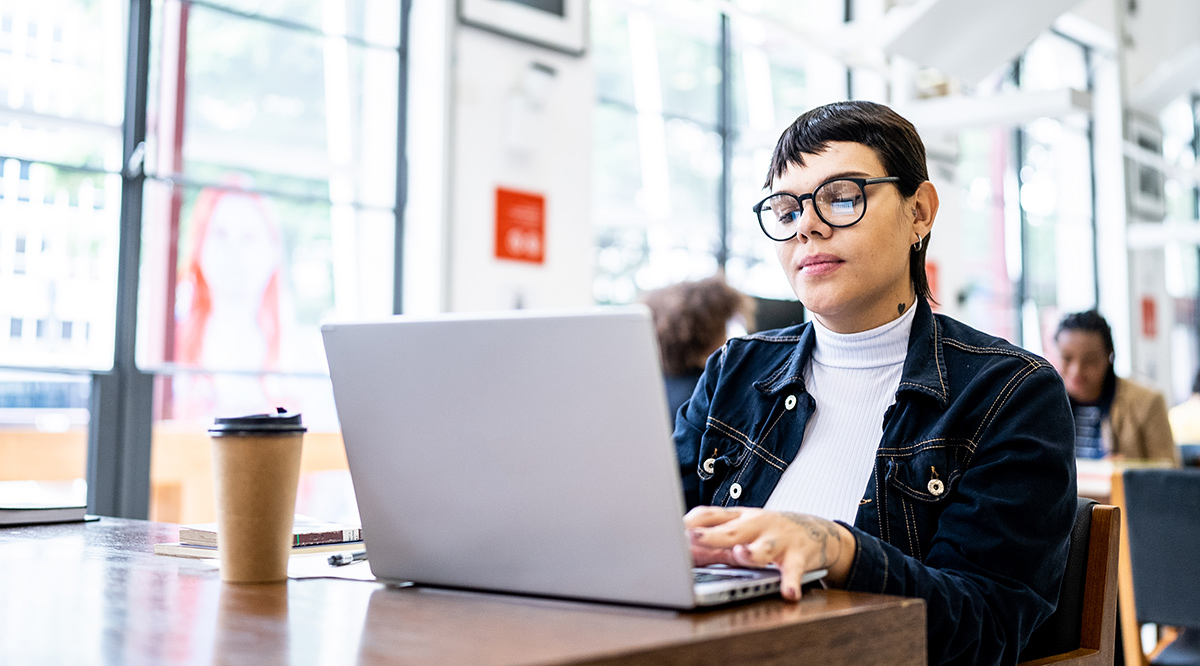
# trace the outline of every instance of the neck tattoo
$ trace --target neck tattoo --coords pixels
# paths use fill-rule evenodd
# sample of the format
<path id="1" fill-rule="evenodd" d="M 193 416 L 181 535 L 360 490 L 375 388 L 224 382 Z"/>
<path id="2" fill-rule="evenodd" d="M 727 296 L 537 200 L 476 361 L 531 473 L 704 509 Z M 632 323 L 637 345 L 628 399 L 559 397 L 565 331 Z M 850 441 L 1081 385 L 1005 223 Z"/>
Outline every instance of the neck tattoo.
<path id="1" fill-rule="evenodd" d="M 904 311 L 906 306 L 905 303 L 902 302 L 898 304 L 898 314 L 903 314 Z"/>

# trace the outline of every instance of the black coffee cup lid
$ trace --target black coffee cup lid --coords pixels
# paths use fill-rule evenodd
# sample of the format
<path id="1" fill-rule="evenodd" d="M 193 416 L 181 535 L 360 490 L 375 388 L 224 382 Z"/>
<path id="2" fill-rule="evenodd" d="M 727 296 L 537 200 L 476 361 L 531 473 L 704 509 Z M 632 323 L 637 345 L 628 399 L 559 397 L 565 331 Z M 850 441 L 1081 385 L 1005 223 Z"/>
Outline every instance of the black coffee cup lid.
<path id="1" fill-rule="evenodd" d="M 284 408 L 278 407 L 276 413 L 258 414 L 235 417 L 219 417 L 214 420 L 214 425 L 207 431 L 213 436 L 238 435 L 287 435 L 307 432 L 307 428 L 303 426 L 300 413 L 290 413 Z"/>

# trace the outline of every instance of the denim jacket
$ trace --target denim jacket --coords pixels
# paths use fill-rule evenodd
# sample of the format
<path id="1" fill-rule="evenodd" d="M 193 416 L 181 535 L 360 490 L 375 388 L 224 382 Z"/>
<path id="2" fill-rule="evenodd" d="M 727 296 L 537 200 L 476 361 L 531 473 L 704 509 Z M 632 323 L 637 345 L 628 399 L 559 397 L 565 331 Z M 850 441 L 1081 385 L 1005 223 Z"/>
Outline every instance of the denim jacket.
<path id="1" fill-rule="evenodd" d="M 858 542 L 845 589 L 923 598 L 926 602 L 929 663 L 1014 664 L 1033 630 L 1055 609 L 1076 503 L 1072 413 L 1059 373 L 1043 359 L 932 311 L 924 300 L 919 300 L 895 402 L 885 411 L 874 468 L 850 530 Z M 816 338 L 810 324 L 732 339 L 709 359 L 692 398 L 678 412 L 674 434 L 687 505 L 763 506 L 799 448 L 815 405 L 802 380 Z"/>

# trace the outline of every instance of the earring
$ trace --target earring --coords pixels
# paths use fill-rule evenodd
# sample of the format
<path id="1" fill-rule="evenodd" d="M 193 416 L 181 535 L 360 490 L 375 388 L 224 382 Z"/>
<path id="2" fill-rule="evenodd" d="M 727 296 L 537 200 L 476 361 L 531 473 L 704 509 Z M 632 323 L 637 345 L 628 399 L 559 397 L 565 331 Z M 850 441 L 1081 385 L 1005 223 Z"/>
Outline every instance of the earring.
<path id="1" fill-rule="evenodd" d="M 921 250 L 924 239 L 919 237 L 918 241 L 911 246 L 913 251 L 914 252 L 918 252 Z"/>

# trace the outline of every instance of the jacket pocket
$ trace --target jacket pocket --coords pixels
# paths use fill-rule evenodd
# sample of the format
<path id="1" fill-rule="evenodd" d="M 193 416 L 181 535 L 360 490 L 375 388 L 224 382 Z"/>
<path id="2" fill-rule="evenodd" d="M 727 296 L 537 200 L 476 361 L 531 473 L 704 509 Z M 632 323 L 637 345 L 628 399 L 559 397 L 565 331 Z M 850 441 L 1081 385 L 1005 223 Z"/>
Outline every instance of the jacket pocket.
<path id="1" fill-rule="evenodd" d="M 731 469 L 739 467 L 743 464 L 750 450 L 750 446 L 710 428 L 702 435 L 700 454 L 697 465 L 697 473 L 702 481 L 722 480 Z"/>
<path id="2" fill-rule="evenodd" d="M 886 477 L 886 482 L 889 487 L 918 502 L 936 504 L 953 495 L 956 485 L 965 470 L 970 451 L 969 444 L 966 440 L 954 440 L 940 439 L 913 444 L 888 455 Z"/>

